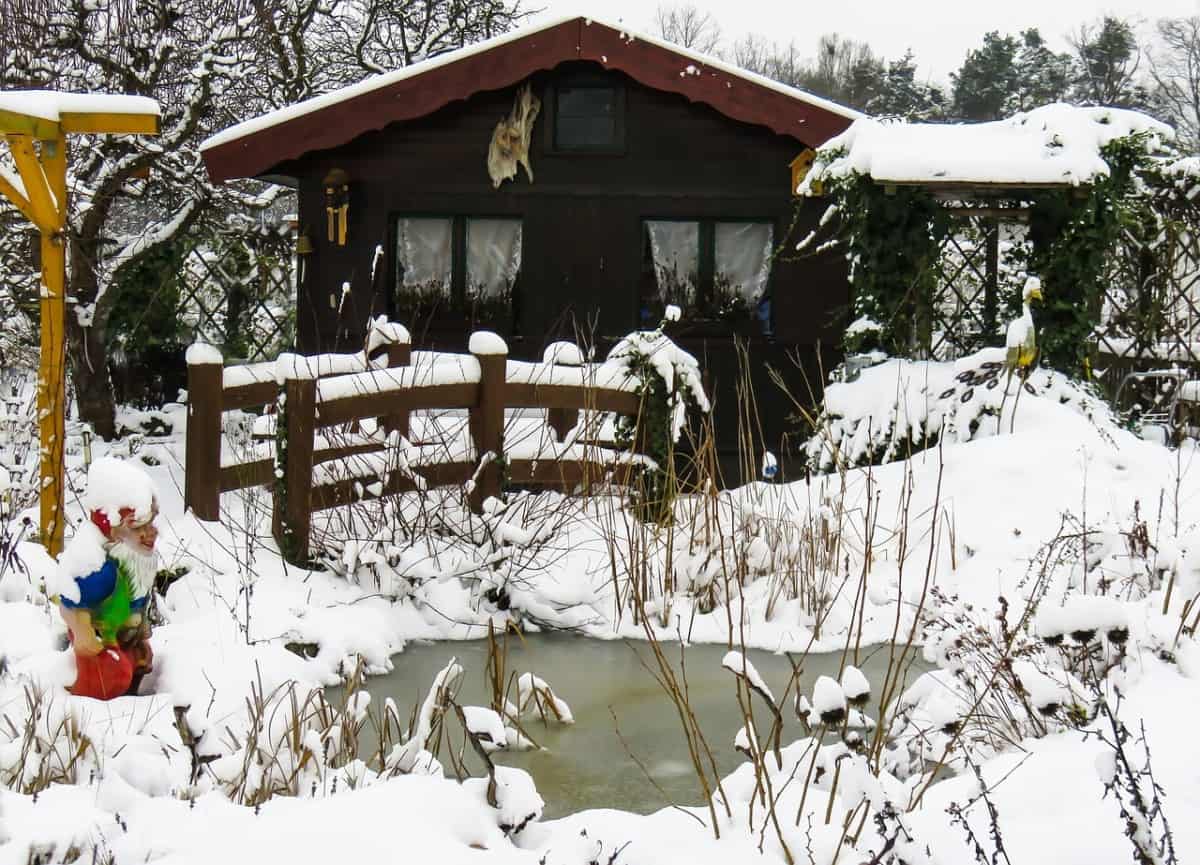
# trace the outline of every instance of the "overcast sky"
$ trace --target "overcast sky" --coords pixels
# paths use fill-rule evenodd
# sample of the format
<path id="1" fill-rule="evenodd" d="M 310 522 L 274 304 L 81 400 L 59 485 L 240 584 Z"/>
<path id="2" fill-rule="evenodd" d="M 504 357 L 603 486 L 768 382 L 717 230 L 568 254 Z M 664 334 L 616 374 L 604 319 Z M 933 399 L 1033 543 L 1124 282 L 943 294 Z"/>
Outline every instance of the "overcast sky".
<path id="1" fill-rule="evenodd" d="M 793 38 L 808 56 L 821 33 L 834 32 L 869 43 L 875 51 L 891 59 L 912 47 L 924 76 L 947 84 L 950 73 L 958 68 L 967 49 L 978 46 L 987 30 L 1015 33 L 1034 25 L 1058 48 L 1065 48 L 1065 35 L 1084 21 L 1107 13 L 1140 20 L 1149 27 L 1157 18 L 1200 15 L 1200 0 L 1013 0 L 790 0 L 692 0 L 694 6 L 711 12 L 720 20 L 727 43 L 751 31 L 785 44 Z M 655 0 L 543 0 L 528 4 L 547 8 L 536 20 L 571 14 L 590 15 L 644 32 L 653 32 Z"/>

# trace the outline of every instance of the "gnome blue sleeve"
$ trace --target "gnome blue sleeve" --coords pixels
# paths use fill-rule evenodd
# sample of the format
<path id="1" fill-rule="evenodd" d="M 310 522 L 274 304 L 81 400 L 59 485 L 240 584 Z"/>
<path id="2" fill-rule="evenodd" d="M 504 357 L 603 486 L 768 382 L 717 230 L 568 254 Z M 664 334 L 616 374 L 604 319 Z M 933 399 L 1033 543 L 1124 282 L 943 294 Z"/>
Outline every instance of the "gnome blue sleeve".
<path id="1" fill-rule="evenodd" d="M 117 563 L 112 558 L 106 558 L 102 566 L 88 575 L 74 578 L 79 590 L 79 601 L 73 601 L 64 595 L 60 599 L 63 606 L 68 608 L 96 609 L 113 593 L 116 587 L 118 575 Z"/>

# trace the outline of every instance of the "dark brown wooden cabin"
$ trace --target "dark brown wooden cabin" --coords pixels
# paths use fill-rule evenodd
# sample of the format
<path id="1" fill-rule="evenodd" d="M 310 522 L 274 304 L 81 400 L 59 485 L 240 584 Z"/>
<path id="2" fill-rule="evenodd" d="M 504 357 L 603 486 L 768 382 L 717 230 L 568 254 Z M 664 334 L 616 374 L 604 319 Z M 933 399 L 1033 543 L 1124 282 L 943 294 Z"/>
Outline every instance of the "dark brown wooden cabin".
<path id="1" fill-rule="evenodd" d="M 855 113 L 751 75 L 593 21 L 578 18 L 511 34 L 300 105 L 223 134 L 205 146 L 204 157 L 213 181 L 256 176 L 298 188 L 302 259 L 298 304 L 298 349 L 307 353 L 360 346 L 368 319 L 383 314 L 408 324 L 417 346 L 464 351 L 470 330 L 488 327 L 506 336 L 513 357 L 539 358 L 546 343 L 585 332 L 602 350 L 631 329 L 657 324 L 669 300 L 685 308 L 671 335 L 701 359 L 715 400 L 719 446 L 732 454 L 738 439 L 736 335 L 746 339 L 765 442 L 776 450 L 792 407 L 767 377 L 768 364 L 787 372 L 799 396 L 808 386 L 787 355 L 797 355 L 813 388 L 836 357 L 837 321 L 849 302 L 845 263 L 839 254 L 793 258 L 794 245 L 816 226 L 826 205 L 793 197 L 790 163 L 848 126 Z M 494 189 L 486 162 L 493 131 L 527 81 L 542 104 L 528 146 L 534 182 L 523 171 Z M 348 190 L 346 201 L 327 200 L 326 181 Z M 339 243 L 341 204 L 347 207 L 344 244 Z"/>

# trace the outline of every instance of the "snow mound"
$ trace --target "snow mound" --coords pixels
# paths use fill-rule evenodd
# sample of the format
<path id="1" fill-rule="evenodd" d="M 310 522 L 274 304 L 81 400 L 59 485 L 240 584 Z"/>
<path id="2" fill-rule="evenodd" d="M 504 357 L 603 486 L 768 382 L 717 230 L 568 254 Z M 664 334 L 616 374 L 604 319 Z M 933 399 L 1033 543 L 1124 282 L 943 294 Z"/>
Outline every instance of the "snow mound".
<path id="1" fill-rule="evenodd" d="M 1105 403 L 1083 385 L 1053 371 L 1039 370 L 1030 375 L 1023 388 L 1018 377 L 1005 370 L 1003 349 L 988 348 L 954 362 L 892 359 L 863 370 L 855 381 L 833 384 L 826 388 L 823 409 L 817 423 L 817 432 L 804 447 L 811 468 L 826 472 L 838 466 L 877 465 L 900 460 L 942 442 L 959 443 L 1019 431 L 1063 413 L 1088 420 L 1104 435 L 1116 430 L 1117 422 Z"/>

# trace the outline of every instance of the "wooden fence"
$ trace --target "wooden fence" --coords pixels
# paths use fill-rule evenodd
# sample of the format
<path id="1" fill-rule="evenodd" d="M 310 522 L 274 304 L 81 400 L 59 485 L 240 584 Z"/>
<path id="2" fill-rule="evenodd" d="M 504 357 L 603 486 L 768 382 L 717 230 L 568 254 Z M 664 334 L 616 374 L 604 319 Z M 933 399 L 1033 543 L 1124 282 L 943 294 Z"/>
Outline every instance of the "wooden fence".
<path id="1" fill-rule="evenodd" d="M 626 473 L 636 456 L 588 442 L 585 449 L 564 440 L 583 410 L 638 416 L 642 403 L 636 384 L 619 364 L 584 364 L 577 348 L 551 347 L 543 364 L 508 361 L 505 342 L 492 333 L 474 334 L 467 355 L 428 355 L 414 365 L 408 334 L 402 327 L 391 325 L 373 332 L 371 349 L 358 355 L 282 356 L 276 362 L 224 368 L 220 354 L 209 346 L 194 346 L 188 355 L 188 419 L 186 445 L 185 503 L 201 520 L 219 520 L 221 493 L 266 484 L 273 489 L 273 533 L 290 561 L 307 560 L 312 513 L 356 501 L 446 485 L 467 485 L 470 507 L 478 514 L 488 497 L 500 495 L 504 474 L 510 484 L 572 489 L 615 472 Z M 222 464 L 223 412 L 280 403 L 284 459 L 271 457 Z M 412 466 L 390 459 L 398 454 L 396 433 L 407 437 L 411 411 L 466 410 L 472 452 L 448 449 L 439 457 Z M 505 410 L 526 408 L 546 410 L 546 424 L 559 447 L 536 455 L 505 451 Z M 354 434 L 371 418 L 383 432 L 383 441 Z"/>

